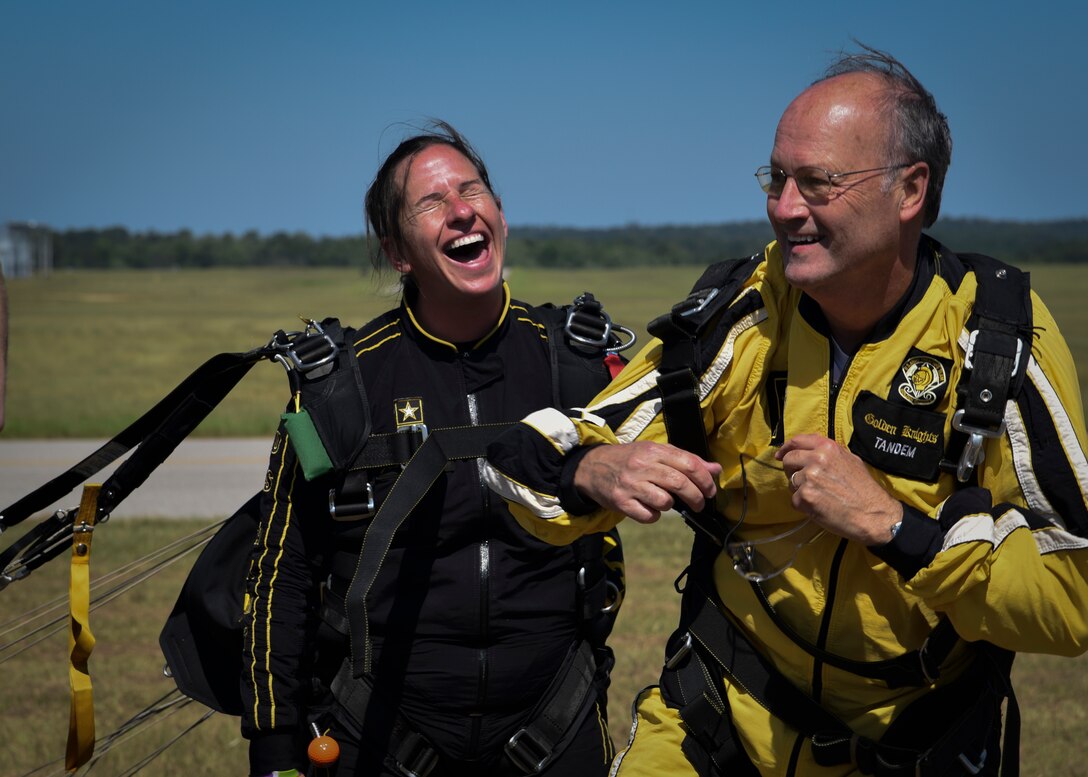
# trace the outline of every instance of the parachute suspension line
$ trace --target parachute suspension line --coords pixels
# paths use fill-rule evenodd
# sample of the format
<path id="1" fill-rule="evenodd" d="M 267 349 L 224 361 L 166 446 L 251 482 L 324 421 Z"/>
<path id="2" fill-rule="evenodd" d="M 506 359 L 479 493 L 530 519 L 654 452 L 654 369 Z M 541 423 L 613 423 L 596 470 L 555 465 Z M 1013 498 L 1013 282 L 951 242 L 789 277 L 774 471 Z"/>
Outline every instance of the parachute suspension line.
<path id="1" fill-rule="evenodd" d="M 216 711 L 211 709 L 207 709 L 198 720 L 195 721 L 162 746 L 133 766 L 121 773 L 119 777 L 128 777 L 139 772 L 152 761 L 214 715 Z"/>
<path id="2" fill-rule="evenodd" d="M 129 574 L 117 587 L 91 597 L 90 611 L 94 611 L 158 573 L 190 553 L 204 546 L 225 521 L 220 521 L 172 542 L 103 576 L 91 584 L 90 589 L 94 592 Z M 68 618 L 66 610 L 67 596 L 63 595 L 0 625 L 0 638 L 6 637 L 10 633 L 27 627 L 32 623 L 43 618 L 52 616 L 51 620 L 5 644 L 0 644 L 0 665 L 17 656 L 64 629 Z M 153 562 L 153 566 L 133 575 L 131 570 L 140 569 Z M 160 561 L 168 553 L 174 553 Z"/>
<path id="3" fill-rule="evenodd" d="M 114 749 L 143 734 L 148 727 L 164 721 L 194 702 L 175 688 L 152 703 L 123 723 L 112 733 L 98 741 L 95 753 L 81 773 L 86 775 L 94 771 L 99 761 Z M 215 711 L 208 709 L 198 719 L 153 752 L 119 774 L 128 775 L 136 774 L 156 757 L 211 717 Z M 60 766 L 61 758 L 39 766 L 21 777 L 31 777 L 44 774 L 54 774 L 53 769 Z M 65 771 L 58 774 L 70 774 Z"/>
<path id="4" fill-rule="evenodd" d="M 175 689 L 168 692 L 123 723 L 114 731 L 100 740 L 94 756 L 88 765 L 87 772 L 92 771 L 101 759 L 105 758 L 113 749 L 126 743 L 145 733 L 150 727 L 165 721 L 188 706 L 193 701 Z M 176 741 L 176 736 L 164 745 L 152 752 L 152 758 L 160 753 Z M 138 762 L 140 768 L 148 762 L 146 757 Z M 187 733 L 194 728 L 195 724 L 186 728 L 183 733 Z M 202 722 L 209 716 L 206 714 L 196 722 Z M 130 766 L 124 773 L 133 773 Z"/>

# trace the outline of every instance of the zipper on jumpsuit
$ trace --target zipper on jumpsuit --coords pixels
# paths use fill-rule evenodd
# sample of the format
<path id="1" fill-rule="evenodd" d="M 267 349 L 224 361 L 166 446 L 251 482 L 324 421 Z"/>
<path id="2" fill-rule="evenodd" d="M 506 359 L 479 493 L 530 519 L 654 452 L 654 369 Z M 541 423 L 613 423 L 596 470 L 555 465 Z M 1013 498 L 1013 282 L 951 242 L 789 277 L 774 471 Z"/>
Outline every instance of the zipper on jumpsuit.
<path id="1" fill-rule="evenodd" d="M 830 571 L 828 591 L 816 643 L 817 648 L 826 650 L 828 634 L 837 591 L 837 586 L 842 560 L 845 553 L 847 543 L 846 539 L 841 539 L 834 555 Z M 827 436 L 832 440 L 836 439 L 835 417 L 837 400 L 842 383 L 849 371 L 853 358 L 851 354 L 837 379 L 834 374 L 834 345 L 829 337 L 828 342 L 829 351 L 828 357 L 830 381 L 827 426 Z M 814 656 L 811 682 L 813 699 L 819 704 L 822 696 L 822 673 L 823 661 Z M 788 777 L 792 777 L 796 774 L 797 762 L 804 737 L 799 735 L 793 748 L 787 773 Z"/>
<path id="2" fill-rule="evenodd" d="M 488 519 L 491 508 L 490 491 L 485 482 L 481 463 L 478 458 L 475 462 L 481 501 L 480 535 L 477 570 L 478 574 L 480 598 L 479 646 L 477 650 L 478 662 L 478 687 L 477 703 L 481 708 L 486 697 L 489 671 L 487 644 L 489 619 L 490 547 L 488 532 Z M 477 394 L 465 393 L 470 424 L 475 426 L 480 424 Z M 469 713 L 471 723 L 471 749 L 475 750 L 479 745 L 482 713 Z"/>

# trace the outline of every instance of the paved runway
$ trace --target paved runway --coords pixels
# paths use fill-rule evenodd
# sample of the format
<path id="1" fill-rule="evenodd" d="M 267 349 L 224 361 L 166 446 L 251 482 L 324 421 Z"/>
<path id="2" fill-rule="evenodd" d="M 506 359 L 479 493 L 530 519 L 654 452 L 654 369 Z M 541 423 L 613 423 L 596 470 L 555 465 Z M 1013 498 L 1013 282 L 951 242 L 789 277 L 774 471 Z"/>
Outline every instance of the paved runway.
<path id="1" fill-rule="evenodd" d="M 144 484 L 130 494 L 113 513 L 114 518 L 129 516 L 174 517 L 226 517 L 262 487 L 272 439 L 191 439 L 184 440 Z M 0 511 L 81 461 L 104 444 L 105 440 L 4 440 L 0 437 Z M 78 507 L 80 488 L 40 513 L 45 515 L 59 508 Z M 88 480 L 101 483 L 121 462 L 117 462 Z"/>

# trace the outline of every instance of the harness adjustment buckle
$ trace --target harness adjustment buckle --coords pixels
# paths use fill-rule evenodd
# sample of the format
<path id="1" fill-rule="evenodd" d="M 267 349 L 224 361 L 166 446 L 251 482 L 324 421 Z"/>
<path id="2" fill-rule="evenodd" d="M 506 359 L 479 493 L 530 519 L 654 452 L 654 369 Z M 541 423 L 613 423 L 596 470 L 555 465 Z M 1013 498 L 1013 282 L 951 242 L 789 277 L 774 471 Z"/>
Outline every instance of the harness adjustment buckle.
<path id="1" fill-rule="evenodd" d="M 432 772 L 438 762 L 438 756 L 433 746 L 421 735 L 411 730 L 403 739 L 393 755 L 393 760 L 397 771 L 405 777 L 425 777 Z"/>
<path id="2" fill-rule="evenodd" d="M 372 518 L 375 514 L 376 510 L 373 488 L 371 482 L 365 482 L 365 494 L 361 500 L 357 502 L 348 501 L 343 504 L 337 504 L 337 492 L 335 488 L 329 490 L 329 515 L 335 521 L 344 522 L 355 521 Z"/>
<path id="3" fill-rule="evenodd" d="M 540 742 L 529 728 L 523 727 L 516 732 L 507 742 L 504 748 L 507 755 L 514 764 L 523 771 L 530 774 L 538 774 L 553 757 L 553 753 L 549 751 L 545 743 Z"/>
<path id="4" fill-rule="evenodd" d="M 405 457 L 400 466 L 403 471 L 406 468 L 410 460 L 428 438 L 429 434 L 429 429 L 425 424 L 420 423 L 398 426 L 397 435 L 406 435 L 407 447 L 405 451 Z M 451 468 L 452 464 L 450 461 L 446 467 L 447 470 Z"/>
<path id="5" fill-rule="evenodd" d="M 335 360 L 339 352 L 339 348 L 317 321 L 306 320 L 306 328 L 301 332 L 286 333 L 281 331 L 276 333 L 269 345 L 276 353 L 274 358 L 282 364 L 288 371 L 295 370 L 305 375 Z"/>
<path id="6" fill-rule="evenodd" d="M 590 292 L 585 292 L 574 300 L 567 314 L 564 331 L 569 338 L 578 343 L 592 347 L 603 348 L 608 344 L 613 328 L 611 317 L 602 308 Z"/>
<path id="7" fill-rule="evenodd" d="M 961 408 L 953 414 L 952 426 L 955 430 L 968 435 L 956 470 L 957 478 L 960 482 L 966 482 L 974 470 L 983 462 L 985 454 L 982 446 L 985 438 L 998 438 L 1005 432 L 1005 424 L 1003 420 L 997 428 L 988 428 L 974 425 L 964 422 L 965 410 Z"/>
<path id="8" fill-rule="evenodd" d="M 605 604 L 600 611 L 602 613 L 611 613 L 619 608 L 621 600 L 619 586 L 611 580 L 605 580 L 606 590 Z"/>
<path id="9" fill-rule="evenodd" d="M 708 306 L 710 302 L 716 298 L 720 291 L 720 287 L 712 287 L 710 288 L 694 291 L 686 298 L 674 306 L 673 313 L 681 317 L 690 317 L 702 312 Z"/>
<path id="10" fill-rule="evenodd" d="M 609 353 L 617 353 L 633 346 L 637 338 L 632 330 L 614 323 L 609 315 L 590 292 L 585 292 L 574 300 L 567 313 L 563 331 L 573 342 L 593 348 L 600 348 Z"/>
<path id="11" fill-rule="evenodd" d="M 984 747 L 979 755 L 979 759 L 977 763 L 972 763 L 968 757 L 962 752 L 958 754 L 957 758 L 966 771 L 972 775 L 977 775 L 981 772 L 986 762 L 987 755 L 987 751 Z"/>
<path id="12" fill-rule="evenodd" d="M 690 632 L 686 632 L 680 645 L 676 651 L 670 656 L 666 656 L 665 669 L 675 669 L 692 650 L 692 637 Z"/>
<path id="13" fill-rule="evenodd" d="M 418 423 L 416 424 L 405 425 L 398 428 L 398 433 L 415 433 L 420 435 L 420 445 L 429 437 L 429 428 L 424 424 Z"/>

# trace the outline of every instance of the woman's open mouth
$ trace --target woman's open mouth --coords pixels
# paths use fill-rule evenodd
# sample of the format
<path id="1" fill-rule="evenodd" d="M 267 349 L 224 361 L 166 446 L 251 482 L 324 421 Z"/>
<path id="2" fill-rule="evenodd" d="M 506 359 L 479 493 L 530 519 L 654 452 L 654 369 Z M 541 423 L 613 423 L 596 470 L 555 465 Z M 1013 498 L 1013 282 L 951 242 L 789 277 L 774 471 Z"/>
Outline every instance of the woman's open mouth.
<path id="1" fill-rule="evenodd" d="M 478 232 L 459 237 L 447 244 L 443 250 L 446 256 L 459 263 L 468 263 L 480 258 L 489 246 L 489 239 L 483 234 Z"/>

